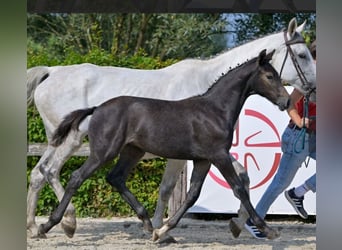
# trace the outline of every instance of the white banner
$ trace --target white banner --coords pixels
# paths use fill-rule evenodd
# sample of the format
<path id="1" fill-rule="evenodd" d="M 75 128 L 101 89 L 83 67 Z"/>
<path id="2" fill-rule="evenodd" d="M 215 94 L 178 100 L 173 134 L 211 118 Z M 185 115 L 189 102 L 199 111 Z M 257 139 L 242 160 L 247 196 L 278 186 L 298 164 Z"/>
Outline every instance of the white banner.
<path id="1" fill-rule="evenodd" d="M 250 195 L 252 204 L 255 206 L 270 183 L 277 171 L 282 153 L 280 147 L 282 134 L 289 121 L 289 117 L 286 111 L 282 112 L 274 105 L 264 98 L 257 95 L 248 98 L 240 114 L 238 126 L 234 134 L 233 145 L 230 151 L 237 160 L 247 169 L 250 180 Z M 237 213 L 240 203 L 238 199 L 234 196 L 231 189 L 214 165 L 212 166 L 209 173 L 206 178 L 199 198 L 195 204 L 187 211 L 193 213 Z M 302 164 L 289 188 L 300 185 L 316 172 L 316 161 L 307 157 L 308 165 Z M 297 214 L 282 193 L 269 209 L 268 214 Z M 305 195 L 304 206 L 309 215 L 316 214 L 316 195 L 310 191 Z M 187 180 L 188 188 L 193 167 L 192 161 L 188 161 Z M 290 93 L 293 87 L 286 87 Z"/>

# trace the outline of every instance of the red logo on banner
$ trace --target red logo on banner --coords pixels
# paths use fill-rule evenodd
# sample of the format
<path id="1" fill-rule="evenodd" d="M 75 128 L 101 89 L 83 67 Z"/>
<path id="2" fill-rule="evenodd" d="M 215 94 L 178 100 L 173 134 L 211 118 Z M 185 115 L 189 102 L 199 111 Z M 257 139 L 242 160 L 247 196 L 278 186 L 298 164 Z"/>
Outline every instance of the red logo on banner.
<path id="1" fill-rule="evenodd" d="M 245 109 L 244 114 L 260 120 L 266 124 L 271 130 L 276 135 L 277 141 L 273 142 L 257 143 L 252 143 L 251 139 L 261 133 L 263 131 L 259 131 L 248 136 L 244 140 L 244 146 L 247 148 L 279 148 L 279 152 L 275 152 L 273 158 L 273 162 L 270 166 L 266 166 L 269 170 L 257 183 L 252 185 L 249 189 L 255 189 L 263 185 L 271 179 L 274 175 L 279 165 L 281 157 L 280 147 L 281 145 L 281 139 L 277 129 L 270 119 L 261 113 L 254 110 L 249 109 Z M 252 152 L 246 152 L 243 157 L 243 163 L 240 161 L 248 172 L 248 163 L 250 159 L 253 163 L 252 165 L 256 167 L 259 172 L 261 170 L 256 157 Z M 230 185 L 221 177 L 217 176 L 211 169 L 208 174 L 215 182 L 224 187 L 230 189 Z M 235 139 L 232 144 L 232 148 L 237 147 L 240 141 L 240 128 L 239 123 L 235 131 Z M 239 154 L 231 152 L 231 154 L 239 161 Z"/>

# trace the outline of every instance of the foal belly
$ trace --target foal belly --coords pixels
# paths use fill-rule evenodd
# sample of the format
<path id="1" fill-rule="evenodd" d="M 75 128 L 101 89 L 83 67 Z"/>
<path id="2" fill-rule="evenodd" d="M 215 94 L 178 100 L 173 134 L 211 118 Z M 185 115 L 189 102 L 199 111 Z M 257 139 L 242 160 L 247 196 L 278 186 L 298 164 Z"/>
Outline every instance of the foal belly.
<path id="1" fill-rule="evenodd" d="M 147 152 L 163 157 L 167 158 L 180 159 L 190 160 L 197 159 L 204 159 L 208 157 L 208 152 L 212 150 L 215 147 L 212 144 L 211 139 L 207 137 L 206 140 L 198 140 L 198 136 L 194 135 L 190 131 L 185 128 L 181 130 L 174 130 L 166 131 L 168 127 L 162 127 L 158 132 L 154 130 L 154 133 L 147 133 L 143 135 L 138 136 L 134 143 L 138 147 Z"/>

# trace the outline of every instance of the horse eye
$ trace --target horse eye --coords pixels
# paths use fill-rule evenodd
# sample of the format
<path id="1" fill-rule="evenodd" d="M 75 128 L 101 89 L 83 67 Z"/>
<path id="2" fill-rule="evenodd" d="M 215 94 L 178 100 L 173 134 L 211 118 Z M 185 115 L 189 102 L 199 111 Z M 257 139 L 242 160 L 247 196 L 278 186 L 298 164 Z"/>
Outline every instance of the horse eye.
<path id="1" fill-rule="evenodd" d="M 299 54 L 298 53 L 299 58 L 304 59 L 306 58 L 306 55 L 303 53 Z"/>

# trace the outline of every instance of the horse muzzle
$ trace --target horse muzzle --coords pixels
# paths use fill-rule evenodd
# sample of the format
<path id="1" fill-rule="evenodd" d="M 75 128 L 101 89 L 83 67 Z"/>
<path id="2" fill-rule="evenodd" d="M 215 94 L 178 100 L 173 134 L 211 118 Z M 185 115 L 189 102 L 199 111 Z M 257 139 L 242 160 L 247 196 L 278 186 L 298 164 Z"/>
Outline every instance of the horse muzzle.
<path id="1" fill-rule="evenodd" d="M 277 103 L 278 108 L 282 111 L 287 110 L 290 105 L 290 98 L 288 97 L 281 97 Z"/>

